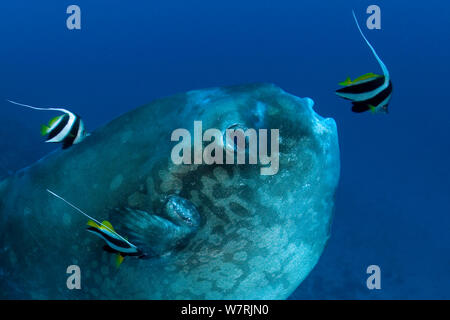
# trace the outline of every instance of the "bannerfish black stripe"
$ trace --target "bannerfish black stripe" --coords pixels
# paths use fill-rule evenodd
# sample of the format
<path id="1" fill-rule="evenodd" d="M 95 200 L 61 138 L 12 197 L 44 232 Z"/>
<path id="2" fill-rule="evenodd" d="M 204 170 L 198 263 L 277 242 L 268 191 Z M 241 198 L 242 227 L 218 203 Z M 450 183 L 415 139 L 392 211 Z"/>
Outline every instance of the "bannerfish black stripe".
<path id="1" fill-rule="evenodd" d="M 385 81 L 385 76 L 381 76 L 366 82 L 360 83 L 354 85 L 350 85 L 340 89 L 336 90 L 337 93 L 353 93 L 351 94 L 367 93 L 373 91 L 377 89 L 383 85 Z"/>
<path id="2" fill-rule="evenodd" d="M 74 141 L 76 138 L 78 134 L 79 129 L 81 120 L 80 121 L 80 117 L 76 116 L 74 123 L 70 129 L 69 133 L 63 140 L 63 144 L 62 149 L 66 149 L 71 146 L 72 146 Z"/>
<path id="3" fill-rule="evenodd" d="M 351 111 L 359 113 L 366 111 L 370 109 L 370 106 L 377 107 L 382 103 L 388 98 L 389 98 L 391 94 L 393 89 L 392 83 L 390 80 L 388 87 L 382 91 L 374 97 L 370 99 L 362 101 L 356 101 L 352 102 L 353 106 Z"/>
<path id="4" fill-rule="evenodd" d="M 103 248 L 104 251 L 115 254 L 120 254 L 120 252 L 119 251 L 114 249 L 107 245 L 104 245 Z"/>
<path id="5" fill-rule="evenodd" d="M 353 112 L 358 113 L 366 112 L 366 111 L 370 110 L 370 108 L 367 104 L 363 104 L 359 103 L 357 104 L 353 104 L 352 109 Z"/>
<path id="6" fill-rule="evenodd" d="M 57 126 L 50 131 L 48 135 L 47 141 L 52 139 L 58 135 L 66 126 L 68 123 L 70 118 L 69 115 L 65 114 Z"/>
<path id="7" fill-rule="evenodd" d="M 78 131 L 76 135 L 76 137 L 73 143 L 73 144 L 77 144 L 81 142 L 84 138 L 85 136 L 85 129 L 84 124 L 81 118 L 82 117 L 79 117 L 80 121 L 80 123 Z"/>
<path id="8" fill-rule="evenodd" d="M 132 248 L 129 244 L 124 241 L 111 237 L 105 233 L 101 230 L 97 228 L 93 227 L 88 227 L 87 230 L 98 234 L 106 240 L 118 247 L 125 249 L 129 249 Z"/>
<path id="9" fill-rule="evenodd" d="M 146 256 L 142 252 L 138 250 L 135 252 L 122 252 L 114 249 L 107 245 L 104 245 L 103 248 L 104 251 L 110 253 L 115 254 L 119 254 L 124 257 L 127 256 L 136 256 L 140 258 L 145 258 Z"/>

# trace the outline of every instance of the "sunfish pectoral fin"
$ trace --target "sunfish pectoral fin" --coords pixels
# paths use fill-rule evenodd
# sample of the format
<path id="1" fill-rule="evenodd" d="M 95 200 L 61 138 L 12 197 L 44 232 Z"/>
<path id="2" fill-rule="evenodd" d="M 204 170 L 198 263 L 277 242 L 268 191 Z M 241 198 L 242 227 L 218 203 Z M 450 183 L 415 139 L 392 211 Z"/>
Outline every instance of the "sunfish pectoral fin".
<path id="1" fill-rule="evenodd" d="M 191 201 L 176 195 L 170 195 L 165 200 L 161 207 L 157 209 L 158 213 L 154 214 L 142 210 L 129 208 L 117 209 L 118 213 L 113 221 L 118 228 L 122 228 L 125 232 L 142 251 L 146 252 L 150 257 L 154 257 L 169 254 L 188 244 L 198 231 L 201 224 L 201 217 L 196 207 Z"/>

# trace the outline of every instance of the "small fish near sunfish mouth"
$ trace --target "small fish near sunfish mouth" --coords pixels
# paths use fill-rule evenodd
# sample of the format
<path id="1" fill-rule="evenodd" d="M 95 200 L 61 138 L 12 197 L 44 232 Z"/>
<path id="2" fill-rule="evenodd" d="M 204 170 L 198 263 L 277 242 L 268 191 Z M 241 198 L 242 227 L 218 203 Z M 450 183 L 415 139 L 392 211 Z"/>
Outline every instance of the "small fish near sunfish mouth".
<path id="1" fill-rule="evenodd" d="M 102 248 L 107 252 L 116 254 L 116 266 L 119 267 L 123 261 L 125 256 L 132 256 L 137 257 L 141 259 L 147 258 L 147 254 L 142 250 L 117 233 L 114 229 L 110 222 L 106 221 L 100 222 L 90 216 L 74 205 L 55 193 L 47 189 L 49 193 L 61 200 L 85 216 L 90 219 L 87 224 L 88 226 L 87 231 L 92 233 L 103 239 L 107 244 Z"/>
<path id="2" fill-rule="evenodd" d="M 372 73 L 365 74 L 352 81 L 349 77 L 339 85 L 346 86 L 336 91 L 337 95 L 352 102 L 352 111 L 356 113 L 361 113 L 369 110 L 373 113 L 388 113 L 388 105 L 391 99 L 392 93 L 392 83 L 390 79 L 389 71 L 363 33 L 360 27 L 354 12 L 352 13 L 359 31 L 365 41 L 371 50 L 378 62 L 383 72 L 383 75 L 379 75 Z"/>
<path id="3" fill-rule="evenodd" d="M 107 244 L 102 248 L 107 252 L 117 254 L 116 259 L 116 265 L 119 266 L 123 261 L 124 257 L 129 256 L 134 256 L 142 259 L 146 257 L 143 251 L 118 234 L 114 229 L 110 222 L 104 221 L 100 224 L 99 224 L 92 220 L 87 223 L 88 225 L 87 231 L 92 233 L 103 239 Z"/>
<path id="4" fill-rule="evenodd" d="M 47 125 L 41 125 L 41 134 L 47 137 L 46 143 L 63 143 L 62 148 L 66 149 L 73 145 L 81 142 L 88 135 L 85 130 L 85 125 L 81 118 L 77 115 L 63 108 L 40 108 L 8 100 L 7 101 L 13 104 L 36 110 L 47 111 L 56 111 L 63 112 L 64 114 L 53 118 Z"/>

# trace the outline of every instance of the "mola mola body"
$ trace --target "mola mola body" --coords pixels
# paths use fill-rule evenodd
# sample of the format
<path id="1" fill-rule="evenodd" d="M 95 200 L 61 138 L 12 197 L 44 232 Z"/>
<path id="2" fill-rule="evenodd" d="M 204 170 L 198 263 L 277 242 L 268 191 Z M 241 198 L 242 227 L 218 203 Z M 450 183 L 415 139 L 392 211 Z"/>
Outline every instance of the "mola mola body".
<path id="1" fill-rule="evenodd" d="M 296 97 L 269 83 L 192 91 L 161 99 L 128 112 L 95 131 L 82 142 L 67 149 L 55 152 L 0 182 L 0 298 L 39 299 L 284 299 L 292 293 L 315 266 L 329 238 L 336 189 L 339 177 L 339 150 L 335 120 L 322 118 L 313 111 L 312 99 Z M 202 121 L 203 128 L 217 128 L 223 132 L 230 127 L 279 130 L 279 171 L 272 175 L 260 175 L 260 164 L 174 164 L 171 158 L 172 147 L 171 134 L 177 128 L 193 129 L 195 121 Z M 126 257 L 120 268 L 116 268 L 111 254 L 102 250 L 102 240 L 85 231 L 87 219 L 45 190 L 52 190 L 97 219 L 108 220 L 120 234 L 147 251 L 147 259 Z M 68 289 L 66 269 L 73 264 L 79 266 L 81 289 Z"/>

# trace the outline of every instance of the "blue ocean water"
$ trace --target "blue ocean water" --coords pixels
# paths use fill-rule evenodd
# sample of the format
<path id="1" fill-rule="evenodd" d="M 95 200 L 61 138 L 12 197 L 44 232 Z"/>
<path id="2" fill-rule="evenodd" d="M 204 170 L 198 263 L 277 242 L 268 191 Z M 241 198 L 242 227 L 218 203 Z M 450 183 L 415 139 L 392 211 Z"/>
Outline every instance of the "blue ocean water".
<path id="1" fill-rule="evenodd" d="M 447 15 L 450 5 L 441 1 L 357 1 L 229 0 L 225 2 L 197 0 L 132 1 L 17 1 L 0 3 L 0 172 L 17 169 L 33 162 L 57 147 L 43 144 L 38 132 L 40 124 L 48 121 L 48 114 L 23 109 L 7 103 L 4 99 L 45 106 L 63 105 L 82 115 L 90 131 L 125 112 L 159 97 L 193 89 L 253 82 L 271 82 L 300 97 L 310 96 L 316 103 L 315 110 L 323 116 L 333 117 L 338 125 L 342 167 L 331 239 L 316 268 L 292 295 L 290 299 L 449 299 L 450 269 L 449 132 L 450 118 L 448 76 L 450 71 L 449 22 Z M 366 7 L 377 4 L 382 12 L 382 30 L 363 30 L 390 70 L 394 85 L 394 94 L 388 115 L 355 114 L 350 111 L 350 104 L 334 95 L 339 81 L 368 72 L 379 72 L 378 65 L 357 31 L 351 13 L 353 8 L 362 23 L 366 18 Z M 77 4 L 82 12 L 82 30 L 67 30 L 66 25 L 66 7 Z M 379 264 L 382 273 L 381 290 L 369 290 L 366 286 L 366 267 Z"/>

